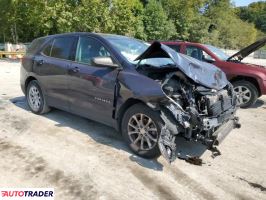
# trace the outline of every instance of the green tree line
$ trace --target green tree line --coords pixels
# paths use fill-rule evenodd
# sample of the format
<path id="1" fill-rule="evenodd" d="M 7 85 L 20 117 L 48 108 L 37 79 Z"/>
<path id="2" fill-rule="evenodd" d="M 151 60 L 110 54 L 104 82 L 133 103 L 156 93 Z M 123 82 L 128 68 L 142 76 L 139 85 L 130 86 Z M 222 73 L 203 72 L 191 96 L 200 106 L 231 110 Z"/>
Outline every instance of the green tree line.
<path id="1" fill-rule="evenodd" d="M 35 38 L 51 34 L 80 31 L 110 33 L 125 35 L 134 37 L 145 40 L 186 40 L 195 42 L 210 43 L 217 46 L 225 48 L 240 48 L 254 41 L 259 37 L 265 36 L 266 28 L 266 2 L 251 4 L 250 6 L 236 9 L 230 0 L 41 0 L 0 0 L 0 42 L 10 42 L 14 43 L 23 42 L 30 42 Z"/>

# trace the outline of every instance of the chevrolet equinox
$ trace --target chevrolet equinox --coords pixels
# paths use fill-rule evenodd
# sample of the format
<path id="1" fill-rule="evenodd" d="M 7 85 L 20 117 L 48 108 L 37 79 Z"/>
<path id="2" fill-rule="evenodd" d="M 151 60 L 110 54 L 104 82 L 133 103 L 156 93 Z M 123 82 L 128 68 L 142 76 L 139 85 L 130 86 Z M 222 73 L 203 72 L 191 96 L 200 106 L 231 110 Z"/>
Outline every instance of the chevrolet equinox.
<path id="1" fill-rule="evenodd" d="M 177 135 L 184 137 L 188 140 L 195 140 L 200 141 L 210 148 L 220 144 L 232 129 L 240 126 L 235 116 L 237 100 L 232 86 L 228 81 L 224 73 L 218 68 L 210 64 L 176 52 L 167 46 L 157 42 L 150 45 L 137 39 L 116 35 L 89 33 L 66 33 L 68 34 L 53 35 L 40 38 L 33 41 L 22 61 L 21 74 L 21 87 L 26 96 L 27 102 L 31 111 L 36 114 L 43 114 L 49 111 L 52 106 L 105 124 L 116 128 L 122 135 L 128 145 L 136 154 L 148 158 L 153 158 L 162 154 L 170 163 L 176 158 L 175 140 Z"/>

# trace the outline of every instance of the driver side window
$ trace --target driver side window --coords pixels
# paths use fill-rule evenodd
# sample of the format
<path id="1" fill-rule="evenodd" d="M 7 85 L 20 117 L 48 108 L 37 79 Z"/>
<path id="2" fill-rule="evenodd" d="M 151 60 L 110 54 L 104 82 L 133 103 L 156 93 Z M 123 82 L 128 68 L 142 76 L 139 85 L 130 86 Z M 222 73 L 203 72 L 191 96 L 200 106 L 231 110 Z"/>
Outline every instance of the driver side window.
<path id="1" fill-rule="evenodd" d="M 88 37 L 80 37 L 79 40 L 77 48 L 75 61 L 81 63 L 85 64 L 92 65 L 92 59 L 96 57 L 111 57 L 110 54 L 102 44 L 102 43 L 98 41 L 95 39 Z"/>
<path id="2" fill-rule="evenodd" d="M 210 63 L 215 61 L 209 54 L 202 49 L 194 46 L 187 46 L 186 49 L 186 55 L 190 56 L 201 61 L 208 62 Z"/>

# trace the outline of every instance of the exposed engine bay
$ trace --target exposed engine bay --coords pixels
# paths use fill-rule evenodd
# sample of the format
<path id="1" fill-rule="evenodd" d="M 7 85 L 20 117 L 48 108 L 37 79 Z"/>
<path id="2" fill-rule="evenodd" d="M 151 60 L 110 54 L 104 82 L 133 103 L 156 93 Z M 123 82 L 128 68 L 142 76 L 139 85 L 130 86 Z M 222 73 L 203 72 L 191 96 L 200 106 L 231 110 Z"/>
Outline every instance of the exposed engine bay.
<path id="1" fill-rule="evenodd" d="M 200 141 L 205 145 L 211 148 L 220 144 L 229 132 L 234 128 L 240 128 L 237 117 L 235 117 L 236 105 L 236 97 L 234 94 L 232 85 L 230 83 L 220 90 L 209 88 L 197 83 L 188 77 L 181 71 L 174 67 L 168 66 L 160 68 L 154 66 L 140 65 L 137 70 L 142 74 L 154 80 L 159 83 L 166 98 L 163 101 L 154 103 L 150 102 L 149 106 L 157 108 L 161 113 L 161 117 L 165 124 L 161 131 L 159 142 L 159 147 L 162 154 L 170 163 L 176 159 L 176 149 L 175 140 L 177 135 L 181 135 L 188 140 L 193 140 Z"/>

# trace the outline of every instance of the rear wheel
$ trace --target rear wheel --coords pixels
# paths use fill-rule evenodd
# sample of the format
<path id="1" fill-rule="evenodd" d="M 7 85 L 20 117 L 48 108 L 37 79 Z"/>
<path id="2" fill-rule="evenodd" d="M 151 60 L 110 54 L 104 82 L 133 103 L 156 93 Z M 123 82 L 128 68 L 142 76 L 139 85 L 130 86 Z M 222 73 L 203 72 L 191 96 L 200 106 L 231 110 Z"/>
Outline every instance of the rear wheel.
<path id="1" fill-rule="evenodd" d="M 162 121 L 159 114 L 143 104 L 135 104 L 126 111 L 123 118 L 121 126 L 122 134 L 125 140 L 130 147 L 133 151 L 135 153 L 140 156 L 147 158 L 154 158 L 160 156 L 160 151 L 158 146 L 158 142 L 160 134 L 161 129 L 163 125 Z"/>
<path id="2" fill-rule="evenodd" d="M 258 97 L 258 91 L 257 89 L 251 82 L 243 80 L 241 80 L 239 81 L 233 82 L 234 90 L 237 96 L 237 100 L 238 104 L 241 108 L 247 108 L 253 105 L 256 101 Z"/>
<path id="3" fill-rule="evenodd" d="M 42 114 L 46 113 L 50 111 L 50 107 L 47 105 L 40 87 L 37 81 L 35 80 L 34 80 L 30 82 L 27 87 L 26 98 L 27 98 L 27 102 L 31 111 L 36 114 Z"/>

